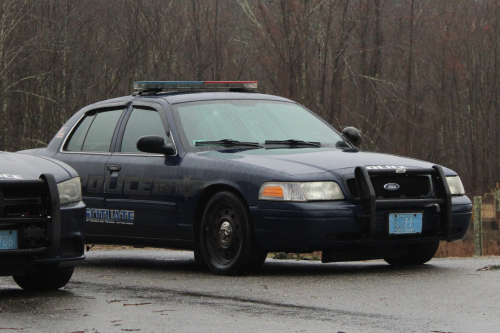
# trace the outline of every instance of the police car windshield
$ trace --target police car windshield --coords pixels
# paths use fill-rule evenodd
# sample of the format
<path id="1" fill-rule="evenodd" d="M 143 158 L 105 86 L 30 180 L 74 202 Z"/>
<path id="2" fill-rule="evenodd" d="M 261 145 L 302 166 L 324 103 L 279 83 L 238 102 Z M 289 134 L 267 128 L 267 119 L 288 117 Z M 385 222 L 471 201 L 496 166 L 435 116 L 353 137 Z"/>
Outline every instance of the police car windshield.
<path id="1" fill-rule="evenodd" d="M 293 139 L 308 142 L 320 142 L 321 146 L 334 147 L 339 147 L 338 142 L 343 141 L 339 134 L 334 131 L 322 121 L 302 107 L 294 103 L 259 100 L 219 100 L 215 101 L 205 101 L 182 103 L 173 106 L 174 116 L 184 142 L 193 149 L 198 150 L 201 142 L 222 140 L 226 138 L 243 142 L 255 142 L 263 145 L 270 140 L 279 141 Z M 220 149 L 220 147 L 213 147 L 210 149 Z"/>

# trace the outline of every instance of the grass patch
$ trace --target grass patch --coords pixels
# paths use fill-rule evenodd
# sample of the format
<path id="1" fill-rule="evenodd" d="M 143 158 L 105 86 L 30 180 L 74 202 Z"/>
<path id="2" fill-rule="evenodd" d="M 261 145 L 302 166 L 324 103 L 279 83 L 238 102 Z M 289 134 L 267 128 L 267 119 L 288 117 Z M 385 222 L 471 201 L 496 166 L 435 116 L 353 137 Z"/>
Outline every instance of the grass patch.
<path id="1" fill-rule="evenodd" d="M 268 258 L 276 259 L 281 260 L 297 260 L 295 261 L 304 260 L 310 260 L 317 261 L 321 260 L 321 252 L 305 253 L 292 253 L 276 252 L 272 252 L 268 254 Z"/>

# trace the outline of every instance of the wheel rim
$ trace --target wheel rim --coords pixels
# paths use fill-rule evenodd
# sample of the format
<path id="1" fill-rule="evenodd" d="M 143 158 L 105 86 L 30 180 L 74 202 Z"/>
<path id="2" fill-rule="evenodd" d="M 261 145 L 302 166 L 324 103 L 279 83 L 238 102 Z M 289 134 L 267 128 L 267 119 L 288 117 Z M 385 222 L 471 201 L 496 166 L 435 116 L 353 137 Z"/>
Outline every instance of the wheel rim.
<path id="1" fill-rule="evenodd" d="M 242 243 L 242 239 L 241 235 L 242 231 L 240 218 L 236 212 L 230 207 L 223 205 L 214 209 L 206 226 L 206 232 L 205 234 L 209 251 L 214 263 L 225 266 L 230 264 L 238 255 L 240 251 Z"/>

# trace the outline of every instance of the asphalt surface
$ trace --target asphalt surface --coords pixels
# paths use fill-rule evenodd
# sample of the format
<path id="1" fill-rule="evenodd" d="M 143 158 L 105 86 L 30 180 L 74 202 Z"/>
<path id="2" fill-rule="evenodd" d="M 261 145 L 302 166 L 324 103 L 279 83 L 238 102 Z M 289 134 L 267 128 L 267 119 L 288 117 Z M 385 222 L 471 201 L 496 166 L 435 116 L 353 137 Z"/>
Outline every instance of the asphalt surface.
<path id="1" fill-rule="evenodd" d="M 409 268 L 394 268 L 381 261 L 322 264 L 318 262 L 268 259 L 261 275 L 234 277 L 214 276 L 204 271 L 196 270 L 191 252 L 135 249 L 131 250 L 101 250 L 88 252 L 86 262 L 76 270 L 71 281 L 64 289 L 54 292 L 27 293 L 18 288 L 10 277 L 0 277 L 0 332 L 346 332 L 500 332 L 500 269 L 477 270 L 490 265 L 500 265 L 500 257 L 453 259 L 434 259 L 427 265 Z"/>

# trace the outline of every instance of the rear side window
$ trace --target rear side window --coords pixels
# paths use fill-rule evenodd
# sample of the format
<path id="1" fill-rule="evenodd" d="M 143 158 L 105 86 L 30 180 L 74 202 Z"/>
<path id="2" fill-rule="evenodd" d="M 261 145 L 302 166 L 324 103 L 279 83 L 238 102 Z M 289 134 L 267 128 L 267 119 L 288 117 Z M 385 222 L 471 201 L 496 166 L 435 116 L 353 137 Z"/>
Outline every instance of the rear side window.
<path id="1" fill-rule="evenodd" d="M 83 119 L 79 125 L 74 131 L 72 134 L 68 143 L 66 146 L 65 150 L 70 151 L 81 151 L 85 137 L 92 122 L 95 116 L 93 115 L 91 116 L 87 116 Z"/>
<path id="2" fill-rule="evenodd" d="M 114 131 L 119 120 L 124 110 L 120 109 L 118 110 L 109 110 L 100 112 L 93 115 L 89 115 L 84 118 L 73 131 L 65 148 L 66 151 L 90 151 L 109 152 Z"/>
<path id="3" fill-rule="evenodd" d="M 130 152 L 134 153 L 139 152 L 136 146 L 138 140 L 141 136 L 152 135 L 160 136 L 164 138 L 165 142 L 167 142 L 167 136 L 160 117 L 157 111 L 143 108 L 134 108 L 127 123 L 122 140 L 121 152 Z"/>

